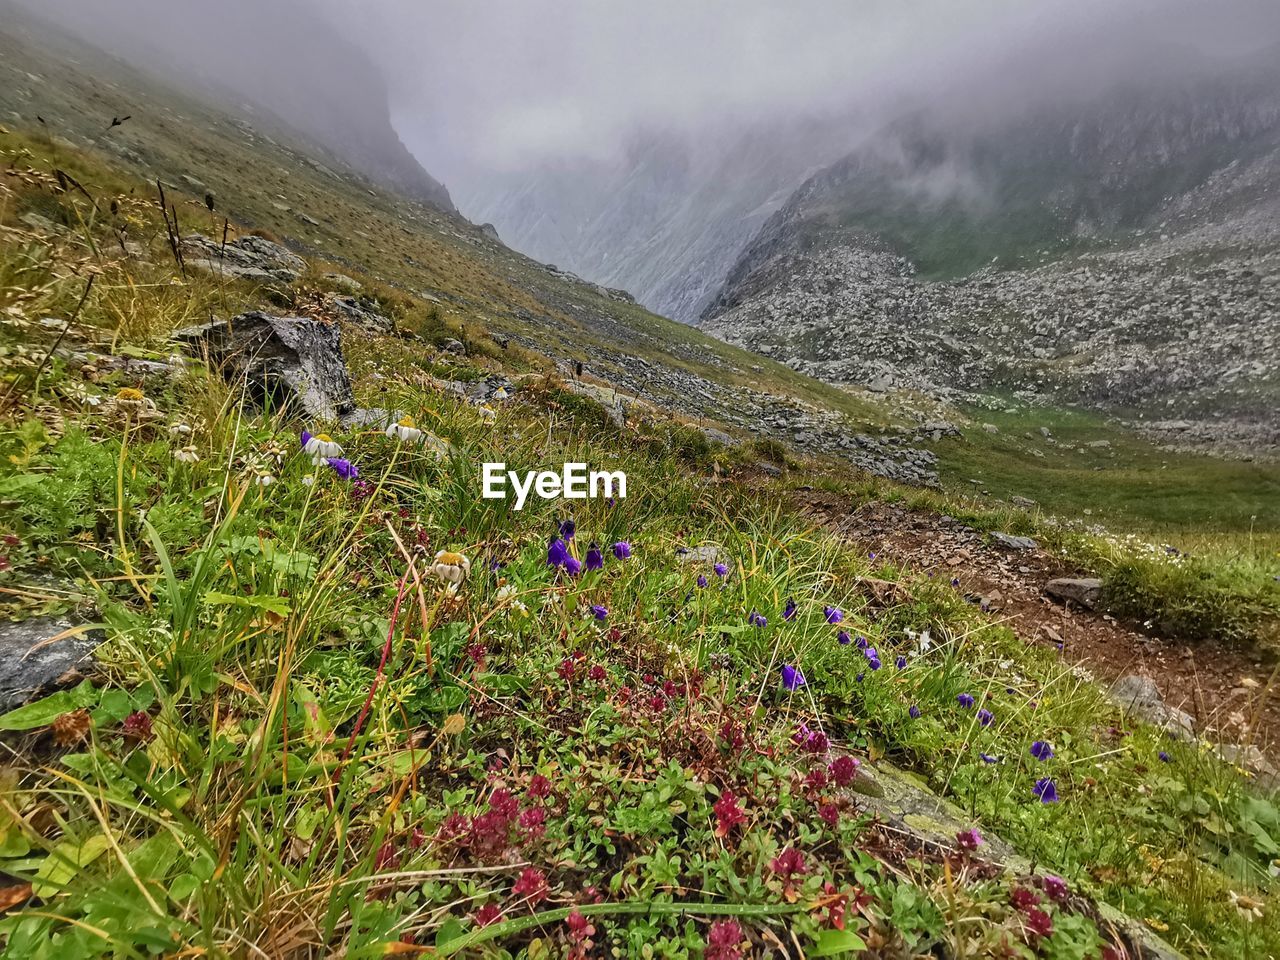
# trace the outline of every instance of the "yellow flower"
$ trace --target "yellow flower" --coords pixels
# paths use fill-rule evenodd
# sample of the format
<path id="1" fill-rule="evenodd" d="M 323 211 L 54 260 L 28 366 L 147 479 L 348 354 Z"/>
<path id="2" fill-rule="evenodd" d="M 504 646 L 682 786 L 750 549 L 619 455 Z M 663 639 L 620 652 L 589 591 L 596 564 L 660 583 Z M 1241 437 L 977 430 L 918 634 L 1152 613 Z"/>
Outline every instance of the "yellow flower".
<path id="1" fill-rule="evenodd" d="M 405 416 L 397 422 L 390 424 L 385 432 L 388 437 L 405 443 L 421 441 L 424 432 L 418 428 L 411 416 Z"/>
<path id="2" fill-rule="evenodd" d="M 116 400 L 134 403 L 142 402 L 145 398 L 141 390 L 130 387 L 120 388 L 116 395 Z"/>

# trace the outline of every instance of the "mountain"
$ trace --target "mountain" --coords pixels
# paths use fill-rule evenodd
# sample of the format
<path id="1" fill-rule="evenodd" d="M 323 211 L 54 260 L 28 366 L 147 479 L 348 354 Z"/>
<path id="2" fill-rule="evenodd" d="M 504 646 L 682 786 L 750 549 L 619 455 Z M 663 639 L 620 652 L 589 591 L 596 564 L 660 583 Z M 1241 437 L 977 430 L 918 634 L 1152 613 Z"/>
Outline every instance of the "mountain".
<path id="1" fill-rule="evenodd" d="M 1244 62 L 1202 64 L 1175 81 L 1165 77 L 1117 85 L 1090 97 L 1004 116 L 997 122 L 923 111 L 906 118 L 804 183 L 752 238 L 702 319 L 707 330 L 835 383 L 923 389 L 941 394 L 998 393 L 1076 403 L 1159 424 L 1159 431 L 1250 450 L 1273 447 L 1280 439 L 1275 413 L 1280 402 L 1280 144 L 1280 51 L 1269 50 Z"/>
<path id="2" fill-rule="evenodd" d="M 860 128 L 850 119 L 796 117 L 786 121 L 698 132 L 652 131 L 635 134 L 618 156 L 547 163 L 518 175 L 490 178 L 461 194 L 461 208 L 476 222 L 492 222 L 505 242 L 534 258 L 559 265 L 596 282 L 626 289 L 654 312 L 693 323 L 714 296 L 741 249 L 803 180 L 851 148 Z"/>
<path id="3" fill-rule="evenodd" d="M 191 0 L 120 0 L 107 5 L 69 0 L 40 0 L 31 11 L 94 44 L 111 51 L 188 92 L 215 99 L 250 120 L 265 111 L 377 182 L 446 211 L 455 210 L 448 190 L 419 164 L 401 141 L 391 123 L 386 86 L 376 63 L 300 0 L 225 0 L 215 13 Z M 35 45 L 47 45 L 52 30 L 42 28 L 38 19 L 17 17 L 12 8 L 5 19 L 15 28 L 24 23 Z"/>

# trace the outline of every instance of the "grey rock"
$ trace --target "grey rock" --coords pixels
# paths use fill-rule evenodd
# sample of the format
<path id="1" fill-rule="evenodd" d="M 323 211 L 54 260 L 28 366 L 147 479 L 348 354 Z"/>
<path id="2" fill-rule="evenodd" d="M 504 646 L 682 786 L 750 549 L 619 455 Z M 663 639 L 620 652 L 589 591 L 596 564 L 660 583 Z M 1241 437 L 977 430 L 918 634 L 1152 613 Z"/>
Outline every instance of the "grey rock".
<path id="1" fill-rule="evenodd" d="M 1090 609 L 1094 608 L 1100 599 L 1102 591 L 1102 580 L 1095 578 L 1054 578 L 1045 585 L 1045 592 L 1052 597 L 1065 602 L 1070 601 Z"/>
<path id="2" fill-rule="evenodd" d="M 677 560 L 682 563 L 701 563 L 714 564 L 721 561 L 722 553 L 719 547 L 712 545 L 705 545 L 688 549 L 681 553 L 677 553 Z"/>
<path id="3" fill-rule="evenodd" d="M 354 294 L 359 293 L 362 289 L 362 284 L 358 281 L 344 274 L 338 273 L 325 273 L 324 278 L 346 294 Z"/>
<path id="4" fill-rule="evenodd" d="M 1121 678 L 1114 683 L 1107 694 L 1109 700 L 1126 714 L 1165 731 L 1180 739 L 1191 738 L 1194 733 L 1194 722 L 1192 717 L 1182 710 L 1169 706 L 1165 703 L 1155 682 L 1148 677 L 1130 674 Z"/>
<path id="5" fill-rule="evenodd" d="M 1170 945 L 1145 924 L 1130 917 L 1106 903 L 1098 902 L 1096 905 L 1100 916 L 1105 922 L 1117 930 L 1137 949 L 1140 960 L 1186 960 L 1185 955 Z"/>
<path id="6" fill-rule="evenodd" d="M 1029 537 L 998 532 L 993 532 L 990 537 L 997 544 L 1009 550 L 1022 551 L 1027 551 L 1036 549 L 1038 545 L 1036 541 Z"/>
<path id="7" fill-rule="evenodd" d="M 24 621 L 0 624 L 0 712 L 8 711 L 58 686 L 70 683 L 92 664 L 92 652 L 106 637 L 100 630 L 91 630 L 84 634 L 60 639 L 53 643 L 46 643 L 52 638 L 81 624 L 65 617 L 42 617 Z"/>
<path id="8" fill-rule="evenodd" d="M 999 434 L 999 428 L 994 424 L 984 423 L 981 428 L 987 433 L 993 435 Z"/>
<path id="9" fill-rule="evenodd" d="M 300 317 L 278 317 L 259 312 L 243 313 L 228 322 L 216 321 L 176 332 L 172 338 L 195 356 L 207 356 L 231 382 L 245 381 L 251 401 L 273 408 L 296 403 L 307 415 L 324 420 L 336 420 L 354 413 L 356 407 L 341 345 L 341 331 L 338 325 Z"/>
<path id="10" fill-rule="evenodd" d="M 394 321 L 380 312 L 375 301 L 366 297 L 340 296 L 331 296 L 326 301 L 334 311 L 350 322 L 354 323 L 371 333 L 386 335 L 395 333 Z"/>
<path id="11" fill-rule="evenodd" d="M 739 446 L 739 441 L 728 433 L 713 427 L 703 427 L 702 432 L 709 441 L 728 447 Z"/>
<path id="12" fill-rule="evenodd" d="M 441 350 L 446 353 L 462 356 L 466 356 L 466 350 L 464 344 L 459 340 L 452 338 L 446 338 L 441 345 Z"/>
<path id="13" fill-rule="evenodd" d="M 292 283 L 306 270 L 306 262 L 281 245 L 257 236 L 245 236 L 224 245 L 199 234 L 193 234 L 182 240 L 186 266 L 220 275 L 260 282 Z"/>

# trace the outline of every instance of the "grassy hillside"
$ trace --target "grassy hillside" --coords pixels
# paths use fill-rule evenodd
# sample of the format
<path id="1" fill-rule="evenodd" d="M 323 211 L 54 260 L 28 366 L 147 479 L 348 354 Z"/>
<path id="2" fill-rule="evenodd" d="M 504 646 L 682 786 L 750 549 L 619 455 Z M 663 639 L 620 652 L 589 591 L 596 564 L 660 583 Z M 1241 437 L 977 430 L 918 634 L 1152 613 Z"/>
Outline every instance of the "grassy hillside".
<path id="1" fill-rule="evenodd" d="M 952 489 L 926 493 L 852 477 L 821 450 L 713 447 L 685 422 L 705 399 L 687 395 L 617 426 L 595 402 L 566 390 L 549 358 L 566 355 L 628 382 L 627 355 L 724 384 L 776 390 L 867 417 L 907 421 L 909 408 L 831 389 L 549 273 L 461 224 L 318 169 L 273 134 L 245 133 L 206 108 L 131 88 L 115 160 L 27 128 L 0 133 L 6 172 L 0 183 L 0 605 L 9 623 L 58 614 L 104 637 L 91 673 L 0 717 L 8 763 L 0 776 L 0 934 L 8 956 L 47 960 L 108 955 L 585 957 L 914 956 L 1131 957 L 1161 937 L 1192 956 L 1275 956 L 1280 816 L 1272 799 L 1200 741 L 1178 741 L 1121 713 L 1049 645 L 1030 645 L 943 580 L 884 565 L 817 527 L 788 497 L 788 485 L 824 484 L 851 498 L 918 499 L 983 524 L 1050 535 L 1050 518 L 992 502 L 1016 491 L 1075 507 L 1113 487 L 1145 490 L 1147 446 L 1114 444 L 1119 469 L 1091 477 L 1093 452 L 1048 448 L 1045 464 L 1026 454 L 1031 413 L 1005 415 L 998 434 L 943 441 Z M 335 267 L 356 278 L 410 338 L 342 330 L 358 401 L 411 414 L 429 443 L 360 427 L 333 435 L 359 476 L 303 453 L 298 432 L 329 427 L 254 408 L 216 372 L 193 360 L 149 372 L 122 360 L 167 361 L 173 328 L 251 308 L 316 313 Z M 188 172 L 215 193 L 212 213 L 196 189 L 175 205 L 184 231 L 271 232 L 309 256 L 300 281 L 284 289 L 181 271 L 170 254 L 155 194 L 123 148 L 174 183 Z M 628 473 L 626 499 L 512 503 L 479 498 L 478 463 L 499 460 L 523 471 L 579 460 Z M 1187 566 L 1174 581 L 1123 564 L 1158 607 L 1176 590 L 1224 623 L 1257 627 Z M 47 83 L 48 121 L 66 134 L 84 104 L 127 95 L 87 67 Z M 441 385 L 503 374 L 513 393 L 490 413 Z M 1113 428 L 1064 416 L 1047 422 L 1071 446 Z M 38 82 L 12 75 L 0 92 L 29 106 Z M 1116 494 L 1115 510 L 1157 522 L 1160 509 Z M 26 50 L 6 49 L 0 71 L 41 69 Z M 1102 537 L 1062 532 L 1062 549 L 1102 550 Z M 754 462 L 765 452 L 794 469 L 775 483 Z M 1222 531 L 1244 530 L 1244 501 L 1223 514 Z M 1169 518 L 1185 534 L 1204 503 Z M 450 335 L 466 339 L 465 358 L 438 349 Z M 1251 688 L 1240 709 L 1251 712 L 1271 691 Z M 1222 478 L 1247 477 L 1248 465 L 1220 465 Z M 1240 581 L 1261 591 L 1262 565 Z"/>

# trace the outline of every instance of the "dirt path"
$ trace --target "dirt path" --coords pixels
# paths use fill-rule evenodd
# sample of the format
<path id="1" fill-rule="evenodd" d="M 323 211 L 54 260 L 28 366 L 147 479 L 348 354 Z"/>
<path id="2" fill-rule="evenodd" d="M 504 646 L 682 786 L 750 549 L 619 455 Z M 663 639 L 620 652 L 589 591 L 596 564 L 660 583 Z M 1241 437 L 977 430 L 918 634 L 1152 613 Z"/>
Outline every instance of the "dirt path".
<path id="1" fill-rule="evenodd" d="M 1259 655 L 1212 641 L 1192 644 L 1158 638 L 1102 613 L 1060 603 L 1044 594 L 1044 585 L 1053 578 L 1089 576 L 1041 549 L 1015 550 L 993 545 L 985 535 L 949 517 L 877 503 L 852 508 L 848 501 L 834 495 L 812 492 L 799 494 L 808 513 L 867 552 L 912 569 L 959 581 L 959 588 L 975 603 L 982 603 L 1028 641 L 1062 645 L 1063 654 L 1086 667 L 1101 682 L 1132 674 L 1144 675 L 1156 682 L 1166 703 L 1193 716 L 1198 734 L 1211 741 L 1232 744 L 1252 742 L 1280 767 L 1280 695 L 1259 703 L 1272 669 Z"/>

